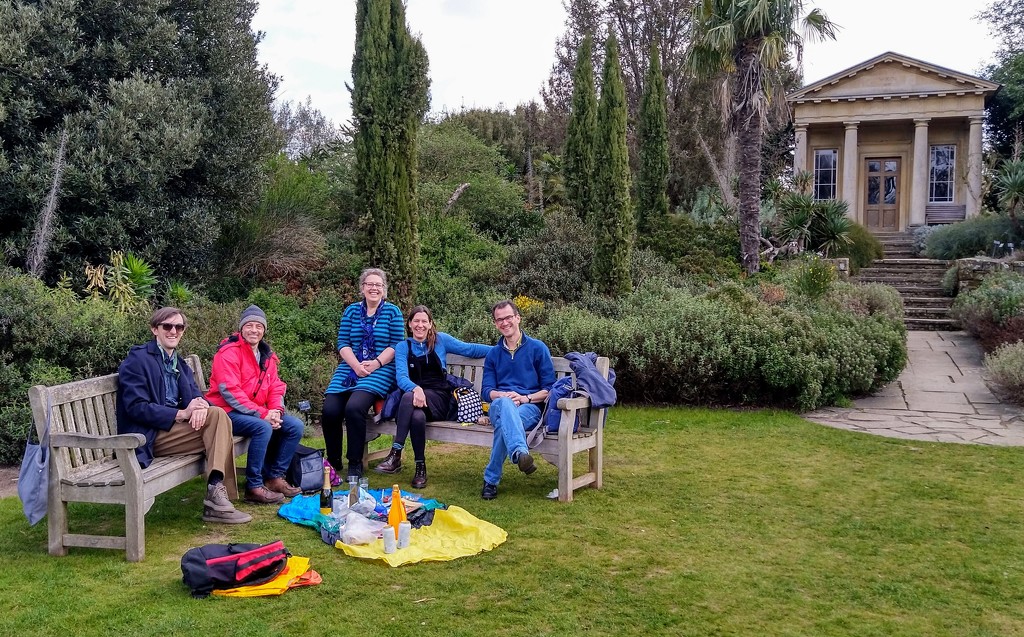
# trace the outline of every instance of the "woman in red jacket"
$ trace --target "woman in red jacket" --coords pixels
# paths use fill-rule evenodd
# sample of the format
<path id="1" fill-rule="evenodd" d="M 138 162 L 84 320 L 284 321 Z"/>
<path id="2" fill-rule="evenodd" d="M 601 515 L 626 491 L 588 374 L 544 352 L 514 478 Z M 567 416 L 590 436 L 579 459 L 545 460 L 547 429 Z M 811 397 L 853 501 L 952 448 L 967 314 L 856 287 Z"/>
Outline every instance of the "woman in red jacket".
<path id="1" fill-rule="evenodd" d="M 252 503 L 270 504 L 282 502 L 285 496 L 294 496 L 301 491 L 286 481 L 285 475 L 304 429 L 301 420 L 285 412 L 284 399 L 287 386 L 278 375 L 278 358 L 263 339 L 267 326 L 266 314 L 257 306 L 252 304 L 242 313 L 238 332 L 223 341 L 213 359 L 209 391 L 206 396 L 207 401 L 224 409 L 232 422 L 234 434 L 250 438 L 247 456 L 245 500 Z"/>

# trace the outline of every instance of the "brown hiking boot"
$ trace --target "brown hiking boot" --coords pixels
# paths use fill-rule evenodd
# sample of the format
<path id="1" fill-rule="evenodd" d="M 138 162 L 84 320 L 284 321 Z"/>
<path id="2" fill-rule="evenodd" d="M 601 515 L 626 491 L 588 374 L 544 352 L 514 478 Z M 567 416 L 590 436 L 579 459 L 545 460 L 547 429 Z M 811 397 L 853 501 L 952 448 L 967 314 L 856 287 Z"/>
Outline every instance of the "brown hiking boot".
<path id="1" fill-rule="evenodd" d="M 524 451 L 520 453 L 515 461 L 520 471 L 528 475 L 534 473 L 536 470 L 536 466 L 533 458 L 529 452 Z"/>
<path id="2" fill-rule="evenodd" d="M 375 472 L 387 474 L 397 474 L 401 469 L 402 465 L 401 460 L 402 450 L 392 447 L 388 455 L 384 460 L 374 467 Z"/>
<path id="3" fill-rule="evenodd" d="M 203 522 L 213 523 L 232 524 L 242 524 L 250 522 L 253 519 L 251 515 L 237 510 L 233 508 L 229 511 L 221 511 L 215 510 L 205 505 L 202 517 Z"/>
<path id="4" fill-rule="evenodd" d="M 217 483 L 208 485 L 207 495 L 203 503 L 205 508 L 219 512 L 227 512 L 236 511 L 229 498 L 225 484 L 222 481 Z"/>
<path id="5" fill-rule="evenodd" d="M 261 485 L 260 487 L 246 489 L 244 498 L 246 502 L 258 504 L 277 504 L 284 501 L 284 496 L 280 493 L 272 491 Z"/>
<path id="6" fill-rule="evenodd" d="M 271 491 L 281 494 L 286 497 L 293 497 L 301 493 L 301 490 L 291 485 L 282 477 L 270 478 L 265 482 L 264 486 Z"/>

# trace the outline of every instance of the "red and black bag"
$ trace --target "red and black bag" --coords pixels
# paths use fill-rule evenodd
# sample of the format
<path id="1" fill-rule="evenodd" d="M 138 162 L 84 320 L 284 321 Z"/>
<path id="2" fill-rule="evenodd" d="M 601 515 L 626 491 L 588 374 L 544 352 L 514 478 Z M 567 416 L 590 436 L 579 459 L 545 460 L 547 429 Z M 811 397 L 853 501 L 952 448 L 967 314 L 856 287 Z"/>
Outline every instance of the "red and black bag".
<path id="1" fill-rule="evenodd" d="M 189 588 L 193 597 L 206 597 L 215 589 L 227 589 L 242 586 L 263 584 L 271 580 L 282 572 L 286 566 L 289 554 L 281 540 L 264 545 L 240 543 L 234 544 L 209 544 L 188 550 L 183 556 L 181 562 L 183 581 Z"/>

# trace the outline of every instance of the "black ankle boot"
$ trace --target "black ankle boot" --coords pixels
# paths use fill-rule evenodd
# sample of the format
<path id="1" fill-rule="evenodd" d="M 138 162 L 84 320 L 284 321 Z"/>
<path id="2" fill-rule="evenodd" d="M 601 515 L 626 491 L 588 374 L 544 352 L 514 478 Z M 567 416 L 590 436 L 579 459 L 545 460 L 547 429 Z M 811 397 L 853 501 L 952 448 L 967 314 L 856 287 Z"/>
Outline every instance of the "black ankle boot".
<path id="1" fill-rule="evenodd" d="M 402 450 L 393 447 L 386 458 L 374 468 L 375 472 L 387 474 L 397 474 L 401 469 L 402 465 L 401 460 Z"/>
<path id="2" fill-rule="evenodd" d="M 427 483 L 427 476 L 425 462 L 419 461 L 415 463 L 415 472 L 412 480 L 411 485 L 414 488 L 420 489 L 425 487 Z"/>

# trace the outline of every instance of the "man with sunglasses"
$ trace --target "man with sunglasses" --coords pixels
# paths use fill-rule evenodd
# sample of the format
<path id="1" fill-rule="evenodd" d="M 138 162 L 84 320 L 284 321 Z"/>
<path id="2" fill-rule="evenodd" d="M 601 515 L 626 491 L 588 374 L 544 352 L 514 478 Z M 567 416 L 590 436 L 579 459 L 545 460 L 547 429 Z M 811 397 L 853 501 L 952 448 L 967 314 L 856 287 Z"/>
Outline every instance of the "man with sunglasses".
<path id="1" fill-rule="evenodd" d="M 517 465 L 520 471 L 528 475 L 536 470 L 535 462 L 528 449 L 525 432 L 539 424 L 545 399 L 556 378 L 548 347 L 542 342 L 525 335 L 520 328 L 521 317 L 518 307 L 510 300 L 503 300 L 493 306 L 492 315 L 495 325 L 502 337 L 485 358 L 481 391 L 483 399 L 490 402 L 489 417 L 494 428 L 494 435 L 490 459 L 484 471 L 484 482 L 481 497 L 486 500 L 495 499 L 506 459 Z"/>
<path id="2" fill-rule="evenodd" d="M 238 497 L 235 472 L 231 421 L 221 408 L 211 406 L 203 397 L 194 380 L 192 371 L 176 351 L 188 323 L 184 315 L 178 308 L 166 307 L 155 311 L 150 320 L 150 329 L 154 338 L 146 344 L 132 347 L 119 369 L 116 415 L 119 434 L 140 433 L 147 439 L 135 452 L 141 466 L 148 467 L 155 457 L 204 452 L 206 456 L 207 489 L 202 519 L 207 522 L 237 524 L 249 522 L 253 517 L 235 509 L 230 500 Z"/>

